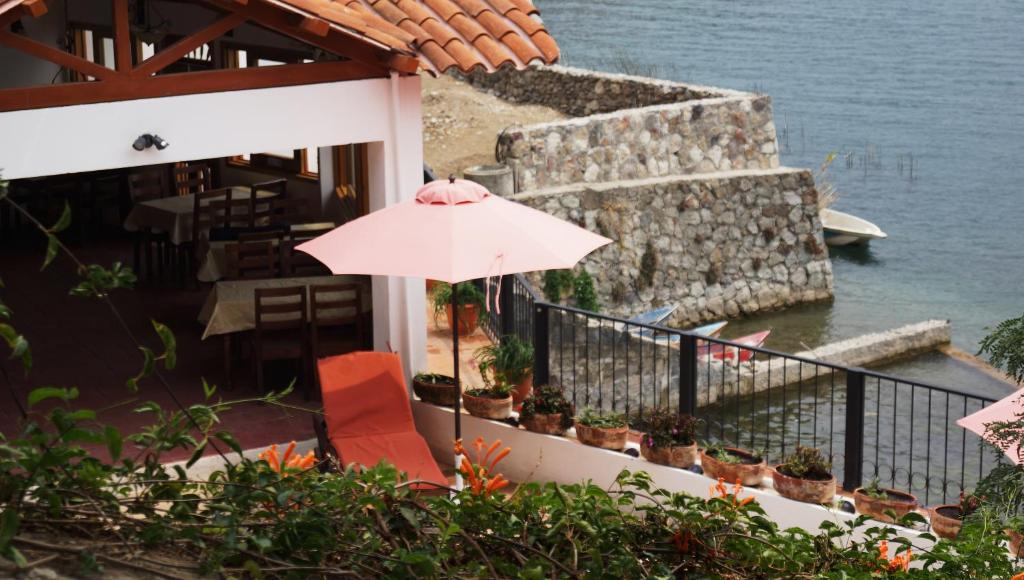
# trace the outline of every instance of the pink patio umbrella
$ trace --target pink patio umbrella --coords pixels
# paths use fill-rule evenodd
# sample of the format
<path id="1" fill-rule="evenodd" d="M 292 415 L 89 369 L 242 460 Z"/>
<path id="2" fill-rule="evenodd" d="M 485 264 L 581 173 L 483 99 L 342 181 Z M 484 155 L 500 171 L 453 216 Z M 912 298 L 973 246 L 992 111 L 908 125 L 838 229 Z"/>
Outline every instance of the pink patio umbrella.
<path id="1" fill-rule="evenodd" d="M 455 284 L 469 280 L 522 272 L 572 268 L 583 256 L 612 241 L 540 211 L 491 195 L 481 184 L 453 178 L 426 183 L 417 193 L 415 199 L 390 206 L 350 222 L 297 247 L 323 263 L 335 274 L 383 275 L 427 278 Z M 459 385 L 458 311 L 453 291 L 453 315 L 454 379 Z M 461 392 L 455 397 L 455 438 L 461 438 Z"/>
<path id="2" fill-rule="evenodd" d="M 986 436 L 987 425 L 994 422 L 1004 422 L 1013 421 L 1024 416 L 1024 390 L 1020 390 L 999 401 L 956 421 L 958 425 L 975 433 L 989 441 L 995 443 Z M 1024 450 L 1020 449 L 1019 444 L 1011 444 L 1003 449 L 1004 453 L 1014 462 L 1019 465 L 1024 463 Z"/>

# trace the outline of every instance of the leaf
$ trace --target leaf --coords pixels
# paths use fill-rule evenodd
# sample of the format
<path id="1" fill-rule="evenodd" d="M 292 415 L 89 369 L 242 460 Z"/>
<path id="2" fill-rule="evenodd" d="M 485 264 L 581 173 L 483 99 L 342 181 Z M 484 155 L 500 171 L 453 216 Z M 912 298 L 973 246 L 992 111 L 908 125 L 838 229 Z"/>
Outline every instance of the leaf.
<path id="1" fill-rule="evenodd" d="M 226 431 L 220 431 L 215 434 L 215 437 L 223 442 L 231 448 L 234 452 L 241 454 L 242 450 L 239 444 L 232 434 Z"/>
<path id="2" fill-rule="evenodd" d="M 61 215 L 58 220 L 48 231 L 50 234 L 55 234 L 65 230 L 71 224 L 72 214 L 70 206 L 66 199 L 64 205 Z"/>
<path id="3" fill-rule="evenodd" d="M 176 339 L 173 333 L 167 326 L 156 321 L 151 320 L 153 327 L 163 343 L 164 349 L 163 357 L 165 369 L 172 370 L 176 365 Z"/>
<path id="4" fill-rule="evenodd" d="M 416 516 L 415 512 L 411 508 L 405 507 L 400 507 L 399 510 L 401 514 L 413 527 L 417 529 L 420 527 L 420 523 Z"/>
<path id="5" fill-rule="evenodd" d="M 11 540 L 16 534 L 20 526 L 20 517 L 14 508 L 8 507 L 0 516 L 0 551 L 5 550 L 9 544 Z"/>
<path id="6" fill-rule="evenodd" d="M 126 380 L 126 387 L 133 392 L 137 392 L 139 387 L 137 378 L 133 377 Z"/>
<path id="7" fill-rule="evenodd" d="M 57 256 L 59 249 L 59 242 L 56 236 L 47 233 L 47 247 L 43 264 L 39 271 L 45 270 L 53 261 Z"/>
<path id="8" fill-rule="evenodd" d="M 123 449 L 123 439 L 118 429 L 111 425 L 107 425 L 104 429 L 104 437 L 106 441 L 106 446 L 111 457 L 111 461 L 115 462 L 119 460 Z"/>
<path id="9" fill-rule="evenodd" d="M 208 443 L 208 439 L 204 438 L 196 447 L 195 451 L 186 464 L 186 468 L 191 468 L 203 455 L 203 453 Z"/>
<path id="10" fill-rule="evenodd" d="M 75 387 L 70 389 L 55 387 L 43 387 L 34 389 L 28 394 L 27 401 L 28 406 L 31 407 L 45 400 L 53 398 L 58 398 L 65 402 L 76 399 L 79 393 Z"/>
<path id="11" fill-rule="evenodd" d="M 205 399 L 208 400 L 212 398 L 216 391 L 216 386 L 208 383 L 204 377 L 202 383 Z"/>

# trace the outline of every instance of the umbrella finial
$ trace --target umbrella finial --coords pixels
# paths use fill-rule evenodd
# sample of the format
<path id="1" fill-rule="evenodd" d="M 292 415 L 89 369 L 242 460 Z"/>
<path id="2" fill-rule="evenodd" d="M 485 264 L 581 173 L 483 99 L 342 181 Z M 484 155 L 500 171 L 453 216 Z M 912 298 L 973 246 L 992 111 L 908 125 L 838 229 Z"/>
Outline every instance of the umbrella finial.
<path id="1" fill-rule="evenodd" d="M 448 177 L 450 184 L 454 184 L 456 180 L 455 174 L 451 173 Z"/>

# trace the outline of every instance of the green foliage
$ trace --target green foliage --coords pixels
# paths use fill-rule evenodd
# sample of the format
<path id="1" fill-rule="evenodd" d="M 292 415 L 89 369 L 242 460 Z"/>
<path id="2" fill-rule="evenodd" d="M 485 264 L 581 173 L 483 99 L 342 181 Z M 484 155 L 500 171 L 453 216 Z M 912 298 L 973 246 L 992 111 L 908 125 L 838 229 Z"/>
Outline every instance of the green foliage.
<path id="1" fill-rule="evenodd" d="M 523 381 L 532 371 L 534 360 L 534 350 L 533 345 L 520 339 L 514 335 L 503 336 L 497 344 L 492 344 L 481 347 L 474 354 L 480 372 L 485 382 L 490 385 L 496 382 L 516 385 Z"/>
<path id="2" fill-rule="evenodd" d="M 593 278 L 585 269 L 581 269 L 580 274 L 573 280 L 575 304 L 577 308 L 594 312 L 599 311 L 600 307 L 595 290 Z"/>
<path id="3" fill-rule="evenodd" d="M 803 479 L 826 480 L 832 477 L 831 470 L 832 466 L 830 462 L 826 460 L 818 448 L 808 447 L 798 445 L 794 453 L 786 458 L 777 469 L 784 474 L 789 476 Z"/>
<path id="4" fill-rule="evenodd" d="M 696 434 L 701 421 L 690 415 L 677 413 L 672 411 L 659 409 L 652 412 L 645 417 L 646 427 L 642 443 L 650 448 L 661 448 L 682 445 L 693 445 L 696 441 Z"/>
<path id="5" fill-rule="evenodd" d="M 649 239 L 646 244 L 644 253 L 641 257 L 639 272 L 639 277 L 637 281 L 638 287 L 642 289 L 650 288 L 653 284 L 658 265 L 658 258 L 652 242 Z"/>
<path id="6" fill-rule="evenodd" d="M 720 443 L 706 443 L 704 446 L 704 453 L 723 463 L 734 464 L 750 463 L 750 461 L 758 463 L 764 458 L 764 453 L 756 451 L 752 451 L 748 461 L 747 457 L 738 455 Z"/>
<path id="7" fill-rule="evenodd" d="M 414 380 L 424 383 L 435 384 L 454 385 L 455 381 L 454 377 L 442 374 L 434 373 L 421 372 L 414 375 Z"/>
<path id="8" fill-rule="evenodd" d="M 626 427 L 628 423 L 626 416 L 620 413 L 615 413 L 601 414 L 597 411 L 591 408 L 587 408 L 575 419 L 577 423 L 593 428 L 602 429 L 616 429 Z"/>
<path id="9" fill-rule="evenodd" d="M 486 297 L 482 291 L 472 282 L 463 282 L 455 284 L 454 289 L 456 302 L 459 306 L 470 305 L 475 305 L 478 309 L 483 310 L 485 306 Z M 431 299 L 435 320 L 445 311 L 446 307 L 450 306 L 452 301 L 453 286 L 447 283 L 439 282 L 433 291 Z"/>
<path id="10" fill-rule="evenodd" d="M 562 427 L 567 428 L 571 426 L 574 412 L 572 404 L 566 399 L 561 388 L 545 385 L 534 388 L 532 393 L 524 400 L 520 414 L 520 420 L 528 419 L 537 414 L 562 414 Z"/>
<path id="11" fill-rule="evenodd" d="M 514 389 L 513 386 L 507 383 L 495 383 L 487 387 L 470 389 L 465 390 L 465 394 L 476 397 L 483 397 L 497 399 L 504 399 L 510 397 Z"/>
<path id="12" fill-rule="evenodd" d="M 879 479 L 876 477 L 871 479 L 867 486 L 862 489 L 863 493 L 869 497 L 876 500 L 887 500 L 889 496 L 885 489 L 881 487 Z"/>
<path id="13" fill-rule="evenodd" d="M 544 272 L 542 290 L 547 300 L 554 303 L 559 303 L 565 294 L 573 285 L 574 278 L 571 270 L 548 270 Z"/>
<path id="14" fill-rule="evenodd" d="M 1019 317 L 1007 320 L 1001 323 L 987 336 L 980 342 L 979 354 L 988 354 L 990 363 L 997 368 L 1001 369 L 1009 375 L 1020 385 L 1024 380 L 1024 314 Z"/>

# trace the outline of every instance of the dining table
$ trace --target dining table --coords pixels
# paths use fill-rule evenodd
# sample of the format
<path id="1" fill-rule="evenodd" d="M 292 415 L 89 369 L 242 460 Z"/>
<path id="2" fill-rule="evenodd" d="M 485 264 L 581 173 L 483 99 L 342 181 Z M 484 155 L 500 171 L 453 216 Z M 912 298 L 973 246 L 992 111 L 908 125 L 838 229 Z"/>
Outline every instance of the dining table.
<path id="1" fill-rule="evenodd" d="M 172 244 L 179 245 L 193 240 L 193 221 L 195 194 L 177 195 L 138 202 L 134 205 L 123 223 L 124 229 L 131 232 L 147 229 L 156 232 L 166 232 Z M 233 186 L 229 188 L 232 198 L 245 199 L 251 197 L 251 188 L 247 186 Z M 278 191 L 256 190 L 257 199 L 267 199 L 280 195 Z M 211 198 L 210 201 L 215 201 L 219 198 Z"/>
<path id="2" fill-rule="evenodd" d="M 370 277 L 366 276 L 352 275 L 332 275 L 328 276 L 312 276 L 219 281 L 215 283 L 207 296 L 198 318 L 199 322 L 204 325 L 202 340 L 216 336 L 222 337 L 224 352 L 225 387 L 231 387 L 233 340 L 237 334 L 255 329 L 255 289 L 263 289 L 302 286 L 306 287 L 322 285 L 358 284 L 362 287 L 360 315 L 367 316 L 372 312 L 372 298 Z"/>
<path id="3" fill-rule="evenodd" d="M 197 279 L 202 282 L 215 282 L 225 277 L 228 271 L 227 258 L 227 246 L 237 241 L 210 241 L 208 245 L 207 252 L 199 266 L 197 273 Z M 335 222 L 313 222 L 311 223 L 293 224 L 288 228 L 289 236 L 295 239 L 303 239 L 303 232 L 321 231 L 326 228 L 337 227 Z"/>

